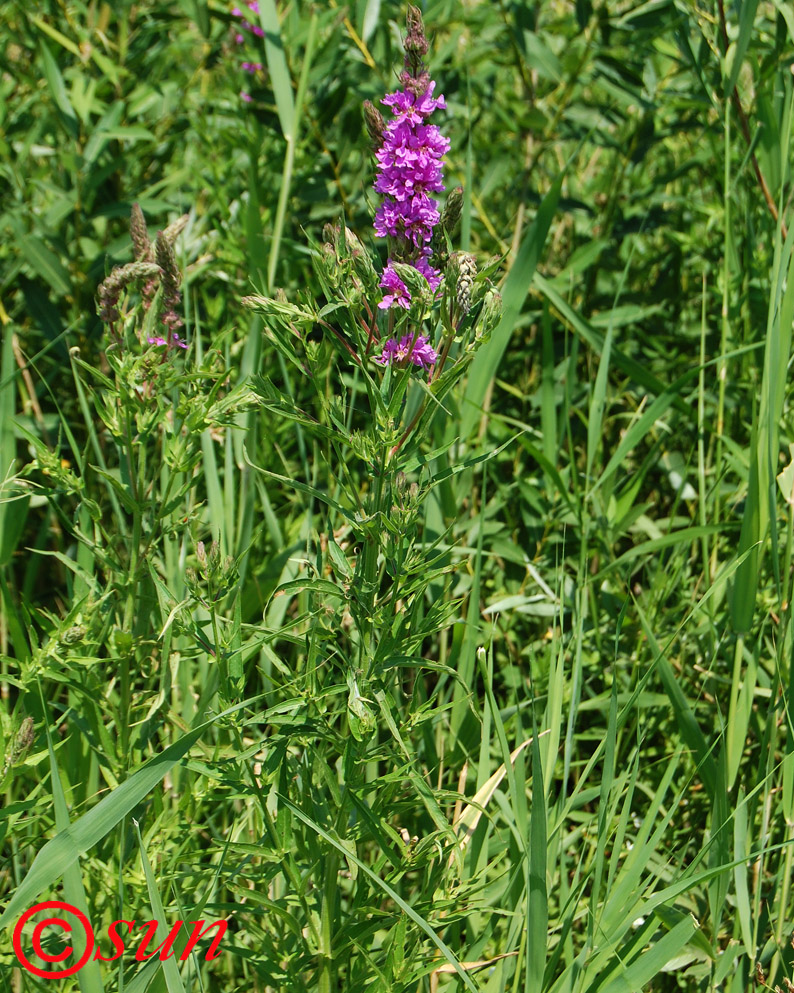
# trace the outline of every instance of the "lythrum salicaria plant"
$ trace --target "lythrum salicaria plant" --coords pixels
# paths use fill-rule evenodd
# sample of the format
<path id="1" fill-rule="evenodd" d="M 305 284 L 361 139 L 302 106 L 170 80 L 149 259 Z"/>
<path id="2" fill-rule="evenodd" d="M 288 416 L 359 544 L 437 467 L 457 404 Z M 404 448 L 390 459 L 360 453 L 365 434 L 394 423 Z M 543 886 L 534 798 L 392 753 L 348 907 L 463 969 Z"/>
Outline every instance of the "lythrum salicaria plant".
<path id="1" fill-rule="evenodd" d="M 216 665 L 206 665 L 207 687 L 227 700 L 235 696 L 228 669 L 228 654 L 213 619 L 235 595 L 236 564 L 227 557 L 212 560 L 212 580 L 225 596 L 208 596 L 205 564 L 198 555 L 201 577 L 185 564 L 196 553 L 195 518 L 204 496 L 201 470 L 203 433 L 227 429 L 241 410 L 256 404 L 247 387 L 235 388 L 217 342 L 199 356 L 191 345 L 182 296 L 182 276 L 173 245 L 189 220 L 185 215 L 151 238 L 141 209 L 133 206 L 130 227 L 133 261 L 113 268 L 98 288 L 98 312 L 107 332 L 102 361 L 85 362 L 78 347 L 70 350 L 75 384 L 88 429 L 89 451 L 74 455 L 84 466 L 82 477 L 63 464 L 39 441 L 33 471 L 46 469 L 59 518 L 92 557 L 93 580 L 79 576 L 82 592 L 72 612 L 59 627 L 90 656 L 93 646 L 111 645 L 112 684 L 107 693 L 98 668 L 86 668 L 86 695 L 109 701 L 119 732 L 118 748 L 119 768 L 126 768 L 136 744 L 144 751 L 157 726 L 156 707 L 139 714 L 133 703 L 142 678 L 158 668 L 165 673 L 174 659 L 169 650 L 178 643 L 182 658 L 210 658 Z M 172 610 L 161 654 L 155 639 Z M 63 498 L 76 502 L 74 521 L 63 511 Z M 33 665 L 50 665 L 58 661 L 43 654 Z"/>
<path id="2" fill-rule="evenodd" d="M 454 573 L 444 535 L 429 536 L 423 525 L 426 498 L 445 477 L 489 456 L 485 453 L 466 462 L 452 458 L 454 431 L 431 437 L 456 417 L 455 387 L 500 316 L 500 297 L 472 255 L 452 250 L 464 192 L 454 188 L 441 208 L 435 196 L 444 193 L 443 158 L 450 146 L 439 125 L 446 104 L 423 61 L 429 47 L 418 8 L 410 7 L 400 88 L 381 100 L 387 115 L 368 102 L 363 113 L 377 168 L 374 189 L 380 198 L 374 220 L 375 241 L 370 245 L 343 224 L 326 226 L 324 243 L 312 245 L 319 292 L 305 292 L 291 302 L 284 294 L 247 296 L 243 302 L 262 315 L 265 334 L 311 401 L 294 399 L 297 390 L 260 375 L 253 385 L 269 415 L 290 419 L 313 446 L 313 479 L 290 479 L 259 469 L 326 506 L 328 532 L 309 541 L 302 577 L 286 584 L 276 593 L 298 598 L 308 650 L 304 669 L 294 677 L 310 699 L 302 726 L 315 728 L 306 739 L 316 782 L 292 793 L 297 816 L 314 831 L 315 849 L 325 868 L 317 945 L 320 991 L 335 990 L 344 973 L 349 988 L 355 972 L 357 918 L 353 908 L 373 908 L 403 928 L 395 940 L 436 957 L 429 930 L 409 921 L 393 902 L 391 911 L 382 910 L 384 896 L 356 861 L 367 841 L 404 851 L 404 870 L 428 872 L 427 892 L 444 891 L 456 837 L 426 782 L 418 752 L 417 731 L 425 721 L 444 718 L 432 705 L 439 670 L 454 679 L 456 675 L 439 661 L 439 635 L 459 618 L 460 606 L 449 592 Z M 429 814 L 432 827 L 422 839 L 402 839 L 397 811 L 408 803 Z M 410 973 L 409 954 L 398 960 L 383 947 L 377 959 L 392 983 L 398 983 Z M 331 706 L 340 691 L 347 695 L 346 713 Z M 429 906 L 423 910 L 432 920 L 442 908 Z"/>

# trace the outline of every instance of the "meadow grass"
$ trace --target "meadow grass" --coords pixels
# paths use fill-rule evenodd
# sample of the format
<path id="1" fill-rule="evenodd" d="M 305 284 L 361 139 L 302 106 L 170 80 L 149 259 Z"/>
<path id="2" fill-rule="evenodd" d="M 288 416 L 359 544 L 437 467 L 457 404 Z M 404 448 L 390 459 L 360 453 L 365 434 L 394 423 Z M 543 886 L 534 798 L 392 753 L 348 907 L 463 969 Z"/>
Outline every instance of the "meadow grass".
<path id="1" fill-rule="evenodd" d="M 448 138 L 446 189 L 464 188 L 460 225 L 446 250 L 472 253 L 479 269 L 469 318 L 456 303 L 454 261 L 444 305 L 460 324 L 443 376 L 353 359 L 370 352 L 360 317 L 375 313 L 386 246 L 372 234 L 374 160 L 360 108 L 398 87 L 406 9 L 394 0 L 259 2 L 258 36 L 218 0 L 8 3 L 0 5 L 0 324 L 0 895 L 0 990 L 153 993 L 307 990 L 623 993 L 794 988 L 794 752 L 791 567 L 794 538 L 794 420 L 787 390 L 794 302 L 791 158 L 794 16 L 783 0 L 534 3 L 426 0 L 427 63 L 448 108 L 434 116 Z M 175 921 L 229 919 L 220 956 L 136 960 L 134 951 L 56 982 L 20 969 L 10 935 L 25 909 L 57 898 L 86 913 L 99 933 L 115 920 L 157 921 L 160 942 Z M 147 347 L 169 287 L 149 270 L 110 300 L 114 266 L 163 263 L 180 272 L 179 330 L 188 350 Z M 158 255 L 135 251 L 128 230 L 133 203 L 140 206 Z"/>

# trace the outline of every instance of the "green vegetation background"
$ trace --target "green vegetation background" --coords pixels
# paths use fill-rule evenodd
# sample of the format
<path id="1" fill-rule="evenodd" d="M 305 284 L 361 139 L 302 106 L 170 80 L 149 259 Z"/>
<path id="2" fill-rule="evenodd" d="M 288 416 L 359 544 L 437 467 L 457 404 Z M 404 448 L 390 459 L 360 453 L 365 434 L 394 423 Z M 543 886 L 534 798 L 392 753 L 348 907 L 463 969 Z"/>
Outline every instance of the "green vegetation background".
<path id="1" fill-rule="evenodd" d="M 264 372 L 300 403 L 310 391 L 263 341 L 262 322 L 239 303 L 246 293 L 317 289 L 306 240 L 340 218 L 372 248 L 373 170 L 360 107 L 395 87 L 405 10 L 397 2 L 282 2 L 264 45 L 249 35 L 239 47 L 231 7 L 206 0 L 10 3 L 0 5 L 0 321 L 3 327 L 0 385 L 0 636 L 2 649 L 0 863 L 0 988 L 16 992 L 52 988 L 16 968 L 10 930 L 23 908 L 61 893 L 100 926 L 116 919 L 232 919 L 222 956 L 210 964 L 123 963 L 126 993 L 306 989 L 541 991 L 748 990 L 759 965 L 770 989 L 792 977 L 794 794 L 791 578 L 794 417 L 787 383 L 794 301 L 790 223 L 794 14 L 785 1 L 427 2 L 430 68 L 447 100 L 447 184 L 467 191 L 458 247 L 503 260 L 505 317 L 437 431 L 459 438 L 458 455 L 499 452 L 490 460 L 442 480 L 426 503 L 420 533 L 434 577 L 417 620 L 423 666 L 399 672 L 400 707 L 382 712 L 351 821 L 331 818 L 346 778 L 345 613 L 296 580 L 342 573 L 354 555 L 341 520 L 292 480 L 330 488 L 316 443 L 268 410 L 231 410 L 225 427 L 195 422 L 196 461 L 177 503 L 164 503 L 156 540 L 129 545 L 124 477 L 94 405 L 98 389 L 80 362 L 101 369 L 105 344 L 94 298 L 110 267 L 130 261 L 128 213 L 139 202 L 153 232 L 189 212 L 178 246 L 192 367 L 207 376 L 229 367 L 233 386 Z M 234 590 L 218 589 L 218 622 L 237 651 L 244 707 L 222 717 L 209 616 L 185 580 L 215 537 L 234 562 Z M 119 964 L 85 969 L 60 989 L 122 990 Z M 73 841 L 30 869 L 44 843 L 62 831 Z M 253 79 L 239 68 L 244 58 L 267 64 Z M 166 463 L 153 494 L 170 493 Z M 164 417 L 169 396 L 151 401 Z"/>

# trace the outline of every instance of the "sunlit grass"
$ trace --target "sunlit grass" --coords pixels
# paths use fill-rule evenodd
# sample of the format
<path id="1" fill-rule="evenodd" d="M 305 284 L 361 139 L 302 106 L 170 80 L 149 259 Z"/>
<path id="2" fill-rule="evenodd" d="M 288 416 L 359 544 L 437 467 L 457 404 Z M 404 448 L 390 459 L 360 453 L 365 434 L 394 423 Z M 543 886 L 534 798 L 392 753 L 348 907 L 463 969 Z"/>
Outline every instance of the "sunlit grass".
<path id="1" fill-rule="evenodd" d="M 391 0 L 313 6 L 259 2 L 268 38 L 236 44 L 232 8 L 201 0 L 113 9 L 71 1 L 59 6 L 3 5 L 0 95 L 0 324 L 0 666 L 0 894 L 0 989 L 29 992 L 48 985 L 18 967 L 9 936 L 20 913 L 38 900 L 62 899 L 84 909 L 99 930 L 118 918 L 231 920 L 216 961 L 95 963 L 61 988 L 88 991 L 459 990 L 592 993 L 742 990 L 794 980 L 792 873 L 794 818 L 791 651 L 792 431 L 788 381 L 794 301 L 790 176 L 794 23 L 784 5 L 594 4 L 427 3 L 428 61 L 448 104 L 446 186 L 465 189 L 458 248 L 469 250 L 500 285 L 504 316 L 436 405 L 418 385 L 408 395 L 403 426 L 418 418 L 394 480 L 369 440 L 379 411 L 403 412 L 380 368 L 345 359 L 359 348 L 364 305 L 321 315 L 350 346 L 322 336 L 310 313 L 333 302 L 333 275 L 312 266 L 311 251 L 341 221 L 382 266 L 386 249 L 371 233 L 374 170 L 360 105 L 395 87 L 405 9 Z M 102 279 L 132 258 L 127 224 L 133 202 L 144 208 L 151 238 L 185 213 L 188 222 L 175 242 L 188 353 L 160 363 L 130 345 L 113 353 L 94 301 Z M 306 354 L 289 338 L 309 308 Z M 400 521 L 392 538 L 372 522 Z M 246 77 L 243 58 L 267 67 Z"/>

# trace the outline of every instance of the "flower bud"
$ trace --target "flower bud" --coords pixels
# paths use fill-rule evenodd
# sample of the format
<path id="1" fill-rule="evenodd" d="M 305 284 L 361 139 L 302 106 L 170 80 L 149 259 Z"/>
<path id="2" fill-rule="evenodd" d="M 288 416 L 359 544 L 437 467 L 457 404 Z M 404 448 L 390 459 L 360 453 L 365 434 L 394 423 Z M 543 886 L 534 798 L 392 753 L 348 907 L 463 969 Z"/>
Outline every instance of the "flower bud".
<path id="1" fill-rule="evenodd" d="M 486 293 L 475 331 L 476 341 L 487 341 L 502 316 L 502 296 L 496 289 L 489 289 Z"/>
<path id="2" fill-rule="evenodd" d="M 130 225 L 130 234 L 133 246 L 135 261 L 152 261 L 151 254 L 151 245 L 144 216 L 142 211 L 138 203 L 134 203 L 131 210 Z"/>
<path id="3" fill-rule="evenodd" d="M 458 276 L 456 284 L 456 300 L 458 309 L 461 316 L 465 316 L 469 311 L 471 304 L 471 289 L 477 272 L 476 259 L 471 253 L 459 252 L 457 256 L 457 264 Z"/>
<path id="4" fill-rule="evenodd" d="M 104 322 L 110 324 L 117 320 L 120 315 L 117 307 L 122 290 L 127 286 L 143 279 L 150 279 L 161 274 L 160 266 L 154 263 L 137 261 L 120 267 L 115 267 L 109 275 L 101 284 L 98 291 L 99 305 L 98 314 Z"/>
<path id="5" fill-rule="evenodd" d="M 189 214 L 185 214 L 178 218 L 166 227 L 162 233 L 167 242 L 171 245 L 173 245 L 177 237 L 186 226 L 189 220 Z"/>
<path id="6" fill-rule="evenodd" d="M 427 280 L 417 268 L 410 264 L 405 263 L 393 262 L 391 266 L 392 270 L 408 289 L 410 301 L 420 302 L 424 308 L 431 307 L 433 299 L 433 293 Z"/>
<path id="7" fill-rule="evenodd" d="M 440 217 L 440 224 L 445 234 L 452 238 L 456 232 L 461 216 L 464 197 L 463 187 L 459 186 L 450 192 Z"/>
<path id="8" fill-rule="evenodd" d="M 385 125 L 384 119 L 381 113 L 369 100 L 364 100 L 363 109 L 365 123 L 373 151 L 379 150 L 383 144 Z"/>
<path id="9" fill-rule="evenodd" d="M 33 719 L 27 716 L 22 722 L 17 732 L 12 745 L 9 757 L 11 766 L 23 760 L 35 740 L 35 727 Z"/>
<path id="10" fill-rule="evenodd" d="M 426 37 L 420 9 L 415 6 L 409 6 L 406 19 L 407 32 L 404 42 L 406 68 L 413 77 L 422 76 L 423 58 L 427 53 L 429 47 Z"/>
<path id="11" fill-rule="evenodd" d="M 179 287 L 181 282 L 181 274 L 177 265 L 173 247 L 166 232 L 162 231 L 158 233 L 155 245 L 155 256 L 162 271 L 161 280 L 164 308 L 161 318 L 163 323 L 173 336 L 183 323 L 176 310 L 180 303 Z"/>

